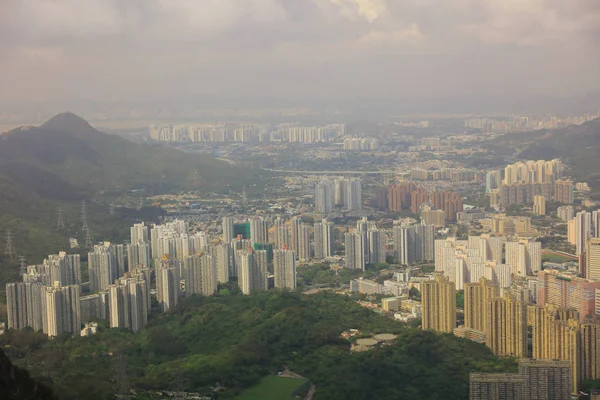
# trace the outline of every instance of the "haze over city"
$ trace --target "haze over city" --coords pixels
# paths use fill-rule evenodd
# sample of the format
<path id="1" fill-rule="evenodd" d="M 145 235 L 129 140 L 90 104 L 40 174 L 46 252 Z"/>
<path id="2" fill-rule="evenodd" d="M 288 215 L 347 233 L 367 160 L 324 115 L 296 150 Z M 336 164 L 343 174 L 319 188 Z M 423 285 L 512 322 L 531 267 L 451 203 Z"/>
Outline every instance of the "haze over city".
<path id="1" fill-rule="evenodd" d="M 426 111 L 458 103 L 466 111 L 475 106 L 504 107 L 516 100 L 554 98 L 586 98 L 600 89 L 600 3 L 594 0 L 405 0 L 257 0 L 181 1 L 159 0 L 71 0 L 55 1 L 21 0 L 0 3 L 0 100 L 23 100 L 36 101 L 80 99 L 110 101 L 181 101 L 203 95 L 239 99 L 252 106 L 253 99 L 274 98 L 287 100 L 344 102 L 354 100 L 384 104 L 390 99 L 399 99 L 398 108 L 415 102 Z"/>

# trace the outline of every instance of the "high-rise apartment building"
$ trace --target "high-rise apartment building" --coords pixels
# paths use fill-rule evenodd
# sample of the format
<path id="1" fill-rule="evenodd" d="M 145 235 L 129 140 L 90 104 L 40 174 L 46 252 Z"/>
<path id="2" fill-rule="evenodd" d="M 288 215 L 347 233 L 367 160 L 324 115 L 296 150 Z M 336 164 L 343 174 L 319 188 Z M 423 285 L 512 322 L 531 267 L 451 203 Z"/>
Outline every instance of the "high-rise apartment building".
<path id="1" fill-rule="evenodd" d="M 250 226 L 250 239 L 253 244 L 259 243 L 260 244 L 269 243 L 268 234 L 268 223 L 263 218 L 257 217 L 253 217 L 248 219 Z"/>
<path id="2" fill-rule="evenodd" d="M 534 195 L 534 203 L 533 210 L 534 214 L 539 215 L 537 216 L 542 216 L 546 214 L 546 199 L 545 197 L 540 195 L 536 195 L 535 197 Z"/>
<path id="3" fill-rule="evenodd" d="M 575 210 L 573 206 L 569 205 L 566 205 L 558 207 L 557 212 L 557 217 L 564 221 L 569 221 L 573 219 L 575 215 Z"/>
<path id="4" fill-rule="evenodd" d="M 244 250 L 238 250 L 237 254 L 239 275 L 239 285 L 241 290 L 244 294 L 248 295 L 254 291 L 258 291 L 267 290 L 268 286 L 267 257 L 267 252 L 264 250 L 252 251 Z"/>
<path id="5" fill-rule="evenodd" d="M 156 287 L 157 299 L 162 312 L 166 312 L 177 306 L 180 295 L 180 261 L 175 259 L 164 259 L 159 261 L 159 263 L 156 268 Z"/>
<path id="6" fill-rule="evenodd" d="M 600 281 L 600 238 L 592 238 L 587 241 L 587 245 L 585 255 L 585 261 L 586 265 L 584 277 L 596 281 Z"/>
<path id="7" fill-rule="evenodd" d="M 519 241 L 511 242 L 506 242 L 506 264 L 513 266 L 513 273 L 517 276 L 523 277 L 537 273 L 542 268 L 541 247 L 541 242 L 538 242 L 532 239 L 520 239 Z"/>
<path id="8" fill-rule="evenodd" d="M 356 178 L 352 178 L 347 181 L 346 189 L 347 189 L 345 200 L 344 209 L 348 211 L 362 211 L 362 191 L 361 180 Z"/>
<path id="9" fill-rule="evenodd" d="M 297 256 L 299 253 L 299 242 L 300 228 L 302 221 L 300 217 L 297 216 L 290 219 L 290 249 L 296 252 Z"/>
<path id="10" fill-rule="evenodd" d="M 497 297 L 492 299 L 488 302 L 486 340 L 486 344 L 494 354 L 502 356 L 524 357 L 528 356 L 527 345 L 527 307 L 525 303 L 513 299 L 508 293 L 503 297 Z"/>
<path id="11" fill-rule="evenodd" d="M 293 291 L 296 289 L 296 254 L 291 250 L 283 249 L 285 250 L 274 250 L 274 284 L 275 288 L 287 288 Z"/>
<path id="12" fill-rule="evenodd" d="M 600 238 L 600 210 L 596 210 L 592 212 L 591 222 L 591 226 L 592 230 L 591 236 L 595 238 Z"/>
<path id="13" fill-rule="evenodd" d="M 325 218 L 320 222 L 316 222 L 314 225 L 314 257 L 317 259 L 322 259 L 327 258 L 332 256 L 333 251 L 334 233 L 333 231 L 334 227 L 332 222 L 328 222 Z"/>
<path id="14" fill-rule="evenodd" d="M 216 294 L 218 281 L 217 276 L 217 268 L 216 257 L 208 254 L 204 254 L 199 256 L 192 256 L 185 259 L 181 268 L 182 278 L 185 283 L 185 290 L 186 296 L 199 295 L 210 296 Z"/>
<path id="15" fill-rule="evenodd" d="M 504 374 L 500 373 L 496 374 L 491 373 L 487 374 L 475 373 L 471 373 L 469 379 L 469 400 L 526 400 L 524 394 L 525 378 L 518 374 Z"/>
<path id="16" fill-rule="evenodd" d="M 298 228 L 298 247 L 297 245 L 298 258 L 301 260 L 309 260 L 311 257 L 311 240 L 310 229 L 309 225 L 302 223 Z"/>
<path id="17" fill-rule="evenodd" d="M 345 266 L 347 269 L 360 270 L 365 270 L 365 234 L 357 232 L 351 233 L 345 233 Z"/>
<path id="18" fill-rule="evenodd" d="M 488 306 L 491 300 L 500 296 L 500 289 L 498 285 L 494 285 L 491 281 L 485 278 L 480 278 L 479 282 L 465 284 L 464 289 L 464 324 L 466 328 L 474 329 L 483 332 L 487 332 L 488 316 L 489 311 Z"/>
<path id="19" fill-rule="evenodd" d="M 111 328 L 122 328 L 131 329 L 134 333 L 140 330 L 147 324 L 149 309 L 148 305 L 150 293 L 148 292 L 149 284 L 145 281 L 144 274 L 137 274 L 134 276 L 126 276 L 119 279 L 113 284 L 108 286 L 109 322 Z"/>
<path id="20" fill-rule="evenodd" d="M 585 251 L 585 247 L 588 239 L 592 236 L 592 214 L 586 211 L 582 211 L 577 213 L 574 219 L 575 220 L 574 224 L 575 234 L 574 234 L 576 250 L 576 255 L 579 256 Z"/>
<path id="21" fill-rule="evenodd" d="M 149 241 L 148 226 L 143 223 L 138 223 L 133 225 L 130 229 L 130 242 L 132 245 L 136 245 L 140 243 L 145 243 Z"/>
<path id="22" fill-rule="evenodd" d="M 62 286 L 57 282 L 52 286 L 43 288 L 43 296 L 42 303 L 44 308 L 43 329 L 44 333 L 50 337 L 54 337 L 64 333 L 69 333 L 79 337 L 81 329 L 79 295 L 80 289 L 78 285 Z"/>
<path id="23" fill-rule="evenodd" d="M 274 238 L 273 242 L 275 243 L 275 249 L 279 250 L 285 248 L 283 247 L 290 249 L 292 245 L 291 236 L 285 221 L 283 218 L 277 217 L 274 223 Z"/>
<path id="24" fill-rule="evenodd" d="M 519 373 L 525 380 L 523 398 L 528 399 L 551 400 L 557 400 L 570 399 L 573 385 L 572 382 L 572 375 L 568 361 L 555 360 L 521 359 L 519 362 Z"/>
<path id="25" fill-rule="evenodd" d="M 125 253 L 123 245 L 117 244 L 111 244 L 109 241 L 102 244 L 94 246 L 93 251 L 88 253 L 88 264 L 90 284 L 90 292 L 98 292 L 104 290 L 117 279 L 125 274 Z"/>
<path id="26" fill-rule="evenodd" d="M 334 198 L 334 189 L 332 183 L 327 181 L 319 183 L 315 186 L 315 212 L 323 214 L 327 214 L 333 212 Z"/>
<path id="27" fill-rule="evenodd" d="M 140 242 L 137 244 L 130 244 L 126 246 L 127 262 L 129 271 L 135 268 L 151 268 L 151 253 L 150 246 L 149 242 Z"/>
<path id="28" fill-rule="evenodd" d="M 541 305 L 549 304 L 561 308 L 573 308 L 578 312 L 581 322 L 588 316 L 594 315 L 595 311 L 595 290 L 600 288 L 600 282 L 597 282 L 578 277 L 574 275 L 553 270 L 544 270 L 538 272 L 538 279 L 540 283 L 538 290 L 537 303 Z"/>
<path id="29" fill-rule="evenodd" d="M 490 171 L 486 173 L 486 193 L 489 193 L 491 190 L 498 189 L 502 183 L 501 172 L 502 171 L 496 170 L 492 171 Z"/>
<path id="30" fill-rule="evenodd" d="M 434 234 L 435 230 L 434 225 L 416 224 L 411 226 L 401 225 L 395 225 L 393 228 L 393 238 L 394 254 L 401 264 L 407 265 L 416 262 L 427 260 L 432 260 L 434 257 Z"/>
<path id="31" fill-rule="evenodd" d="M 441 275 L 436 275 L 435 280 L 421 282 L 422 313 L 422 329 L 431 329 L 440 332 L 452 333 L 456 327 L 456 293 L 455 284 Z"/>
<path id="32" fill-rule="evenodd" d="M 554 199 L 559 202 L 565 204 L 573 204 L 574 200 L 574 185 L 572 181 L 568 180 L 559 180 L 554 183 Z"/>
<path id="33" fill-rule="evenodd" d="M 228 216 L 222 218 L 223 241 L 225 243 L 230 243 L 234 238 L 234 222 L 233 217 Z"/>
<path id="34" fill-rule="evenodd" d="M 59 254 L 49 255 L 43 262 L 44 267 L 50 274 L 50 283 L 59 282 L 62 286 L 77 285 L 81 285 L 81 278 L 80 255 L 76 254 L 69 255 L 65 252 L 60 252 Z"/>
<path id="35" fill-rule="evenodd" d="M 387 254 L 386 252 L 387 238 L 387 234 L 383 231 L 376 228 L 368 231 L 367 232 L 368 263 L 372 264 L 385 263 Z"/>
<path id="36" fill-rule="evenodd" d="M 43 329 L 43 320 L 45 316 L 45 312 L 44 308 L 45 300 L 43 296 L 45 292 L 44 286 L 40 283 L 20 282 L 15 283 L 7 283 L 6 288 L 8 329 L 21 330 L 27 327 L 31 327 L 35 331 L 39 331 Z"/>

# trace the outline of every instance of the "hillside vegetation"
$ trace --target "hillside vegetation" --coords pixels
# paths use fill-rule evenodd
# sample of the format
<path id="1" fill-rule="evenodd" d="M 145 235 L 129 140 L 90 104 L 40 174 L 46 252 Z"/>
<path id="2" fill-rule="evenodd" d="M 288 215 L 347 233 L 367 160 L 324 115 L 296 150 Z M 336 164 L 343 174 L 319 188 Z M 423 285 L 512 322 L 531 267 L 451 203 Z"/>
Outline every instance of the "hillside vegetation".
<path id="1" fill-rule="evenodd" d="M 47 343 L 41 335 L 32 332 L 15 334 L 11 332 L 0 338 L 0 344 L 12 344 L 7 349 L 17 363 L 30 369 L 34 376 L 50 384 L 62 399 L 109 399 L 116 392 L 125 393 L 135 386 L 136 390 L 172 389 L 196 391 L 220 399 L 233 398 L 268 375 L 281 371 L 286 367 L 310 380 L 317 387 L 315 399 L 331 400 L 342 399 L 468 399 L 468 371 L 509 371 L 514 369 L 514 360 L 499 360 L 484 346 L 452 336 L 417 330 L 361 307 L 349 298 L 329 293 L 310 296 L 295 293 L 270 291 L 247 296 L 192 297 L 184 301 L 174 312 L 153 317 L 148 327 L 137 334 L 124 330 L 106 330 L 90 337 L 78 338 L 61 338 Z M 395 344 L 360 353 L 351 353 L 349 342 L 340 338 L 340 333 L 351 328 L 359 328 L 364 336 L 383 332 L 398 333 L 399 337 Z"/>

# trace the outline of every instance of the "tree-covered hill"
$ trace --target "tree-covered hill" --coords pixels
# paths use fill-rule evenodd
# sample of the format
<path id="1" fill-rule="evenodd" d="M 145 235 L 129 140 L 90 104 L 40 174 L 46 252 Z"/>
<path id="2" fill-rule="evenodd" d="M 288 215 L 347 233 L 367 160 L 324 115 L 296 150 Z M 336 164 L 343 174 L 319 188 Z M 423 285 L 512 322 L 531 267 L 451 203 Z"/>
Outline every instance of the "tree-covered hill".
<path id="1" fill-rule="evenodd" d="M 481 345 L 451 336 L 417 330 L 361 307 L 348 297 L 327 293 L 312 296 L 271 291 L 247 296 L 194 297 L 186 300 L 174 312 L 154 317 L 147 328 L 136 334 L 123 330 L 105 330 L 92 337 L 78 338 L 60 338 L 48 343 L 37 334 L 9 333 L 0 339 L 0 344 L 12 344 L 7 350 L 17 363 L 30 369 L 34 376 L 50 384 L 61 399 L 108 399 L 118 392 L 124 393 L 134 387 L 138 390 L 171 389 L 188 389 L 221 399 L 233 398 L 268 374 L 274 374 L 287 368 L 311 380 L 316 386 L 316 399 L 468 399 L 468 371 L 506 371 L 514 369 L 514 360 L 500 360 Z M 395 344 L 360 353 L 350 353 L 350 342 L 340 338 L 340 333 L 351 328 L 359 329 L 364 336 L 384 332 L 398 333 L 399 337 Z"/>

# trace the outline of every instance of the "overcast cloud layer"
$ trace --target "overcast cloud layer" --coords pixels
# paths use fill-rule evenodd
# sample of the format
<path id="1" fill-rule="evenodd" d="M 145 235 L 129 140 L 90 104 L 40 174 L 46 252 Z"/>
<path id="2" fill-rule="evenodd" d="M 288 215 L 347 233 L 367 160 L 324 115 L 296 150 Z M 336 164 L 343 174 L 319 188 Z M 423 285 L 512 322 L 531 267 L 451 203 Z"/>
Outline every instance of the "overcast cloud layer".
<path id="1" fill-rule="evenodd" d="M 189 94 L 213 93 L 236 96 L 276 96 L 295 99 L 342 99 L 348 97 L 472 96 L 477 97 L 577 94 L 600 89 L 600 1 L 596 0 L 0 0 L 0 99 L 61 99 L 77 97 L 104 100 L 158 98 Z"/>

